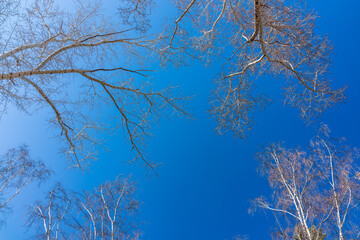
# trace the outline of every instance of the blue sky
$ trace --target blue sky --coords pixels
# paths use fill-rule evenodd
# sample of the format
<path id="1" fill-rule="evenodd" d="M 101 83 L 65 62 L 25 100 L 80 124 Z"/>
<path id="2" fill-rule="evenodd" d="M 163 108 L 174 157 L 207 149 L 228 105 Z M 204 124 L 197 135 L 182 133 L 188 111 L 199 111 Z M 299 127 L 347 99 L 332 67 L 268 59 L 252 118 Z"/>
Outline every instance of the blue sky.
<path id="1" fill-rule="evenodd" d="M 90 189 L 108 180 L 114 179 L 118 174 L 130 174 L 137 183 L 137 198 L 143 203 L 140 212 L 141 219 L 145 222 L 143 239 L 160 240 L 230 239 L 236 235 L 248 235 L 250 239 L 270 239 L 269 234 L 273 220 L 272 215 L 259 212 L 254 215 L 249 215 L 250 200 L 261 195 L 269 196 L 270 192 L 265 179 L 257 175 L 255 154 L 271 142 L 283 141 L 290 147 L 300 145 L 305 146 L 315 133 L 314 128 L 307 126 L 300 120 L 298 111 L 282 104 L 280 100 L 281 90 L 280 79 L 259 78 L 258 85 L 261 91 L 271 96 L 275 100 L 266 110 L 255 115 L 257 124 L 247 140 L 236 139 L 230 134 L 221 137 L 213 131 L 216 123 L 207 115 L 209 94 L 213 86 L 213 80 L 221 67 L 220 62 L 215 62 L 207 68 L 195 62 L 191 67 L 170 68 L 156 72 L 152 80 L 162 85 L 170 84 L 179 86 L 184 96 L 194 96 L 187 105 L 187 110 L 192 114 L 194 119 L 181 118 L 163 119 L 152 130 L 153 135 L 148 141 L 147 152 L 150 159 L 161 164 L 158 171 L 160 175 L 148 177 L 142 165 L 134 163 L 130 165 L 126 163 L 132 157 L 127 144 L 122 136 L 114 136 L 107 139 L 111 152 L 101 152 L 98 161 L 93 164 L 86 174 L 78 171 L 66 170 L 65 160 L 58 152 L 58 140 L 53 138 L 52 130 L 47 129 L 44 119 L 48 116 L 48 110 L 43 110 L 34 116 L 27 116 L 12 109 L 0 121 L 0 152 L 4 152 L 7 148 L 25 143 L 30 145 L 32 155 L 36 158 L 44 160 L 57 174 L 50 180 L 63 182 L 65 187 L 74 190 Z M 348 99 L 345 104 L 340 104 L 325 113 L 318 121 L 328 124 L 334 136 L 342 136 L 348 139 L 348 143 L 353 146 L 360 146 L 360 81 L 359 60 L 360 16 L 358 12 L 360 1 L 350 0 L 343 3 L 333 0 L 315 0 L 308 4 L 319 13 L 317 32 L 328 34 L 335 48 L 333 59 L 332 77 L 336 86 L 348 85 L 346 93 Z M 0 239 L 24 239 L 25 233 L 22 227 L 23 210 L 25 205 L 40 197 L 50 183 L 40 189 L 35 186 L 27 189 L 13 202 L 14 212 L 8 216 L 8 224 L 0 230 Z M 166 1 L 159 1 L 153 12 L 154 17 L 155 31 L 161 24 L 161 18 L 168 13 Z"/>

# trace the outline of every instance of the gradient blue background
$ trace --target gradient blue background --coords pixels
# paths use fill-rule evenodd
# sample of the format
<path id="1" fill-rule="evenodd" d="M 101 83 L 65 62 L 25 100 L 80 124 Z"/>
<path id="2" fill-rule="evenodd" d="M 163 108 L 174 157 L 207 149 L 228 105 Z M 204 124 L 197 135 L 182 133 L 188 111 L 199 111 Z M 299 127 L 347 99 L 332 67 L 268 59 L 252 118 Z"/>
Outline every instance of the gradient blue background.
<path id="1" fill-rule="evenodd" d="M 66 170 L 64 158 L 58 152 L 58 140 L 53 138 L 53 131 L 47 129 L 44 119 L 48 117 L 49 111 L 43 110 L 37 114 L 29 117 L 12 109 L 0 121 L 0 152 L 23 143 L 30 144 L 32 156 L 43 161 L 56 172 L 50 182 L 61 181 L 66 188 L 74 190 L 90 189 L 108 180 L 112 180 L 119 174 L 130 174 L 137 183 L 137 198 L 143 203 L 140 212 L 140 217 L 145 222 L 142 239 L 161 240 L 230 239 L 237 234 L 248 235 L 250 239 L 270 239 L 269 233 L 273 222 L 272 215 L 259 212 L 253 216 L 248 214 L 251 199 L 261 195 L 269 195 L 270 191 L 265 179 L 257 174 L 254 155 L 270 142 L 284 141 L 289 146 L 306 145 L 315 132 L 312 127 L 308 127 L 300 120 L 298 111 L 282 104 L 280 100 L 281 92 L 281 79 L 260 78 L 257 86 L 275 100 L 265 111 L 256 114 L 256 125 L 250 136 L 246 141 L 234 138 L 231 134 L 220 136 L 213 131 L 216 123 L 207 115 L 209 93 L 213 86 L 213 80 L 221 67 L 220 62 L 214 62 L 208 69 L 197 63 L 190 67 L 171 68 L 155 73 L 153 80 L 161 85 L 179 85 L 184 96 L 194 96 L 187 106 L 187 110 L 192 114 L 195 120 L 183 118 L 163 119 L 152 131 L 153 135 L 149 140 L 147 149 L 149 158 L 158 163 L 163 163 L 158 169 L 159 177 L 148 177 L 143 167 L 138 164 L 126 164 L 132 157 L 128 145 L 121 135 L 108 138 L 108 147 L 113 151 L 100 153 L 99 160 L 92 165 L 88 173 Z M 360 72 L 359 59 L 360 17 L 359 13 L 360 1 L 350 0 L 342 2 L 333 0 L 309 1 L 309 6 L 317 11 L 320 17 L 317 22 L 317 32 L 327 34 L 335 47 L 332 75 L 336 87 L 347 85 L 347 103 L 338 105 L 333 109 L 326 112 L 318 121 L 329 125 L 334 136 L 344 136 L 352 146 L 360 146 Z M 39 188 L 33 186 L 28 188 L 13 201 L 14 211 L 8 216 L 7 223 L 0 231 L 0 239 L 8 240 L 25 239 L 26 233 L 23 224 L 24 209 L 26 205 L 41 197 L 52 183 L 48 183 Z M 160 29 L 164 17 L 175 13 L 167 1 L 156 1 L 157 5 L 153 11 L 154 32 Z M 117 5 L 117 0 L 106 1 L 104 9 Z"/>

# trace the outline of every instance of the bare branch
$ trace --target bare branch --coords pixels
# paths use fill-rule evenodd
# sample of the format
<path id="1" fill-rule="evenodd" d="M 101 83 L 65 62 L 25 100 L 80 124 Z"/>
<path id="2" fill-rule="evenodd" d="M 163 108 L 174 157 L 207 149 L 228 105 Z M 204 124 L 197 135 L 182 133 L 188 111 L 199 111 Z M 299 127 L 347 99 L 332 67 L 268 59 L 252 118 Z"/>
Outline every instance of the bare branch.
<path id="1" fill-rule="evenodd" d="M 70 166 L 75 166 L 83 169 L 95 158 L 97 148 L 103 144 L 95 137 L 100 130 L 115 133 L 117 129 L 124 129 L 125 136 L 136 153 L 136 157 L 144 161 L 146 165 L 154 169 L 154 165 L 146 158 L 144 150 L 145 140 L 149 133 L 151 125 L 156 122 L 163 113 L 168 114 L 168 109 L 184 114 L 180 106 L 181 99 L 172 97 L 169 89 L 161 90 L 153 90 L 149 77 L 152 71 L 143 66 L 144 61 L 150 62 L 154 54 L 159 54 L 158 43 L 161 37 L 137 35 L 133 32 L 135 28 L 121 28 L 118 22 L 105 18 L 98 5 L 90 3 L 81 7 L 73 14 L 58 8 L 52 0 L 37 0 L 27 9 L 21 9 L 16 27 L 9 26 L 2 33 L 2 39 L 9 39 L 8 43 L 0 42 L 0 46 L 4 46 L 4 51 L 0 55 L 0 103 L 13 103 L 26 112 L 37 111 L 39 106 L 50 108 L 53 117 L 49 123 L 58 129 L 58 137 L 65 142 L 64 152 L 70 161 Z M 143 13 L 150 6 L 148 1 L 135 2 L 129 1 L 130 5 L 125 8 L 135 14 Z M 100 114 L 103 109 L 108 109 L 109 104 L 115 108 L 118 114 L 114 116 Z M 108 123 L 111 116 L 116 120 L 112 124 Z"/>

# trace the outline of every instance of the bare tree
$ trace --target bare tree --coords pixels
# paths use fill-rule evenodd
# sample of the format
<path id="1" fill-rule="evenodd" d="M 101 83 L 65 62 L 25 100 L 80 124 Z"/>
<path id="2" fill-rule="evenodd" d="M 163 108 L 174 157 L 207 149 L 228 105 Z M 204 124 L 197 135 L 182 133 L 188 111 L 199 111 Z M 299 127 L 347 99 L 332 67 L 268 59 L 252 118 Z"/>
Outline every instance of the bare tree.
<path id="1" fill-rule="evenodd" d="M 154 91 L 149 83 L 149 75 L 151 71 L 143 67 L 142 62 L 148 61 L 148 57 L 156 52 L 157 37 L 136 36 L 132 28 L 124 26 L 102 14 L 99 3 L 95 4 L 91 1 L 87 4 L 82 1 L 75 1 L 76 12 L 66 11 L 58 8 L 53 0 L 37 0 L 29 7 L 19 9 L 16 15 L 9 17 L 1 33 L 0 44 L 0 101 L 5 110 L 8 103 L 14 104 L 20 109 L 28 113 L 36 112 L 41 107 L 45 107 L 51 111 L 53 116 L 49 122 L 59 130 L 59 136 L 66 146 L 64 151 L 71 161 L 72 166 L 82 167 L 95 157 L 96 145 L 102 143 L 94 137 L 100 130 L 108 129 L 110 133 L 121 127 L 129 140 L 138 157 L 146 162 L 147 166 L 152 166 L 143 155 L 143 140 L 148 134 L 150 123 L 157 119 L 166 106 L 183 112 L 178 106 L 178 100 L 169 96 L 169 89 Z M 118 112 L 114 116 L 107 113 L 110 104 Z M 1 1 L 1 7 L 5 6 L 12 1 Z M 106 117 L 113 118 L 110 122 Z M 130 10 L 131 5 L 125 9 Z"/>
<path id="2" fill-rule="evenodd" d="M 76 212 L 79 213 L 78 217 L 81 221 L 76 221 L 72 226 L 77 233 L 75 239 L 133 239 L 137 238 L 138 234 L 136 231 L 137 223 L 134 219 L 134 213 L 138 210 L 139 202 L 134 199 L 134 183 L 131 182 L 129 178 L 118 177 L 113 181 L 104 183 L 93 191 L 80 193 L 76 197 Z"/>
<path id="3" fill-rule="evenodd" d="M 38 239 L 86 239 L 90 240 L 101 239 L 138 239 L 139 235 L 138 230 L 138 223 L 136 219 L 136 213 L 140 203 L 134 199 L 134 185 L 129 178 L 118 177 L 113 181 L 105 183 L 91 191 L 86 191 L 79 193 L 74 193 L 69 196 L 61 186 L 57 185 L 49 194 L 47 203 L 38 202 L 31 206 L 28 216 L 28 225 L 31 229 L 36 226 Z"/>
<path id="4" fill-rule="evenodd" d="M 273 190 L 273 204 L 269 203 L 262 197 L 255 200 L 255 204 L 259 207 L 280 213 L 280 216 L 284 215 L 294 219 L 289 221 L 290 228 L 294 229 L 297 224 L 301 233 L 305 232 L 307 239 L 311 239 L 311 233 L 310 229 L 313 224 L 314 219 L 312 203 L 318 204 L 316 196 L 318 196 L 315 178 L 319 178 L 318 172 L 314 166 L 312 160 L 306 156 L 306 153 L 298 149 L 290 150 L 285 149 L 280 146 L 272 145 L 266 151 L 265 155 L 261 157 L 262 161 L 262 170 L 264 174 L 268 176 L 269 183 Z M 280 225 L 281 235 L 284 239 L 291 239 L 292 236 L 288 236 L 288 230 L 281 221 L 277 219 Z"/>
<path id="5" fill-rule="evenodd" d="M 14 15 L 19 4 L 19 1 L 15 1 L 1 0 L 0 3 L 0 26 L 4 23 L 9 16 Z"/>
<path id="6" fill-rule="evenodd" d="M 327 76 L 332 48 L 326 37 L 314 33 L 316 14 L 306 9 L 305 1 L 263 0 L 193 0 L 183 1 L 175 1 L 180 13 L 175 22 L 175 27 L 171 26 L 168 45 L 164 49 L 164 57 L 167 58 L 166 50 L 171 49 L 196 57 L 204 59 L 206 63 L 212 61 L 213 57 L 221 53 L 225 58 L 222 67 L 222 71 L 216 82 L 217 87 L 211 98 L 211 115 L 218 121 L 217 132 L 222 133 L 230 130 L 243 139 L 254 124 L 252 112 L 264 108 L 269 99 L 253 90 L 257 76 L 269 77 L 273 76 L 287 80 L 284 90 L 284 102 L 300 109 L 301 115 L 308 122 L 336 103 L 344 100 L 344 88 L 336 90 L 331 87 L 331 82 Z"/>
<path id="7" fill-rule="evenodd" d="M 286 149 L 279 145 L 272 145 L 266 149 L 265 153 L 260 156 L 262 173 L 267 176 L 273 192 L 272 201 L 268 202 L 262 197 L 255 200 L 255 206 L 273 212 L 280 229 L 277 236 L 283 239 L 290 239 L 294 238 L 304 240 L 323 239 L 324 236 L 336 239 L 356 239 L 360 236 L 360 232 L 357 224 L 359 211 L 360 183 L 358 178 L 359 166 L 354 162 L 358 157 L 358 150 L 347 147 L 337 140 L 330 138 L 327 126 L 323 125 L 319 135 L 312 139 L 309 151 L 303 151 L 299 148 L 295 149 Z"/>
<path id="8" fill-rule="evenodd" d="M 233 236 L 233 240 L 247 240 L 250 239 L 246 236 L 242 236 L 238 235 L 234 237 Z"/>
<path id="9" fill-rule="evenodd" d="M 322 198 L 323 202 L 325 199 L 328 205 L 323 212 L 333 213 L 329 222 L 334 235 L 340 240 L 347 239 L 358 239 L 360 236 L 360 231 L 358 221 L 355 217 L 359 214 L 360 189 L 359 172 L 359 166 L 356 161 L 359 157 L 359 149 L 355 148 L 353 149 L 343 144 L 344 139 L 337 140 L 330 137 L 329 134 L 329 130 L 325 124 L 318 135 L 312 140 L 311 145 L 315 155 L 318 156 L 316 166 L 321 174 L 323 185 L 326 189 L 326 198 Z"/>
<path id="10" fill-rule="evenodd" d="M 150 25 L 150 21 L 149 16 L 151 12 L 151 8 L 154 4 L 155 3 L 151 0 L 124 0 L 120 1 L 119 13 L 124 24 L 133 27 L 140 32 L 144 33 L 145 32 L 151 27 Z"/>
<path id="11" fill-rule="evenodd" d="M 71 201 L 66 192 L 60 184 L 56 184 L 53 190 L 49 192 L 47 197 L 48 201 L 44 203 L 38 202 L 31 206 L 29 211 L 27 224 L 30 226 L 34 225 L 38 225 L 36 239 L 44 239 L 48 240 L 53 239 L 64 239 L 66 236 L 63 227 L 64 218 L 66 217 L 70 210 L 71 205 Z"/>
<path id="12" fill-rule="evenodd" d="M 9 150 L 4 154 L 0 156 L 0 210 L 2 214 L 10 209 L 9 204 L 26 186 L 33 182 L 41 183 L 49 177 L 50 171 L 46 168 L 42 162 L 36 161 L 30 158 L 28 148 L 25 146 L 20 146 L 22 147 L 14 148 Z M 2 217 L 0 221 L 2 223 L 6 221 Z"/>

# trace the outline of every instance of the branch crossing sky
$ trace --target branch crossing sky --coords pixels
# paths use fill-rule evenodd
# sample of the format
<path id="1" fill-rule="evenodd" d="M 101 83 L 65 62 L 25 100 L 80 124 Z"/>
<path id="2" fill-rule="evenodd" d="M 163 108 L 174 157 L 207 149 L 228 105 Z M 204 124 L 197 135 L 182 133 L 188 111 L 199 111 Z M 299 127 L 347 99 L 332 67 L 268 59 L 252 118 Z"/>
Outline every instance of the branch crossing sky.
<path id="1" fill-rule="evenodd" d="M 104 151 L 100 152 L 98 161 L 94 163 L 86 173 L 66 169 L 65 161 L 58 151 L 58 140 L 53 137 L 52 129 L 47 129 L 44 119 L 49 115 L 47 109 L 29 117 L 12 109 L 1 119 L 0 130 L 0 152 L 4 152 L 10 147 L 25 143 L 29 144 L 32 156 L 43 161 L 57 173 L 51 181 L 61 181 L 67 189 L 75 190 L 90 189 L 108 180 L 112 180 L 119 174 L 132 175 L 132 179 L 137 182 L 137 199 L 143 203 L 140 209 L 140 216 L 144 223 L 144 233 L 142 239 L 161 240 L 200 240 L 230 239 L 236 235 L 248 235 L 250 239 L 271 239 L 269 234 L 273 221 L 273 216 L 259 211 L 254 215 L 249 215 L 250 200 L 261 195 L 269 196 L 270 191 L 265 179 L 260 177 L 256 170 L 257 164 L 254 155 L 269 143 L 283 141 L 287 147 L 305 146 L 316 132 L 314 128 L 305 125 L 299 116 L 298 111 L 282 104 L 280 100 L 281 86 L 276 79 L 264 78 L 257 82 L 260 90 L 273 97 L 274 101 L 266 110 L 255 114 L 257 124 L 247 140 L 236 139 L 230 134 L 221 137 L 214 132 L 215 122 L 207 115 L 209 94 L 213 86 L 213 80 L 221 67 L 221 62 L 214 62 L 210 67 L 206 68 L 196 63 L 190 67 L 171 68 L 164 70 L 158 69 L 153 78 L 154 84 L 179 86 L 182 94 L 186 96 L 193 96 L 186 109 L 193 115 L 194 120 L 183 118 L 163 119 L 152 131 L 153 135 L 148 141 L 147 152 L 150 159 L 160 164 L 158 177 L 148 176 L 142 165 L 125 163 L 133 156 L 129 151 L 129 146 L 122 136 L 115 136 L 107 139 L 107 145 L 111 152 Z M 318 0 L 310 2 L 309 6 L 315 9 L 319 15 L 317 32 L 328 34 L 335 49 L 331 74 L 336 87 L 348 85 L 346 93 L 348 98 L 346 103 L 337 105 L 323 114 L 318 121 L 328 124 L 334 136 L 347 138 L 350 146 L 360 146 L 360 80 L 359 61 L 360 17 L 358 13 L 360 2 L 356 0 L 343 2 L 332 0 Z M 26 231 L 21 225 L 24 212 L 24 205 L 33 202 L 45 193 L 36 186 L 29 187 L 13 203 L 14 211 L 9 215 L 7 224 L 0 230 L 0 239 L 9 240 L 25 239 Z M 159 16 L 165 16 L 169 5 L 166 1 L 158 1 L 153 11 L 154 32 L 163 21 Z M 107 2 L 104 8 L 117 4 L 116 0 Z M 42 189 L 47 189 L 52 183 L 44 184 Z"/>

